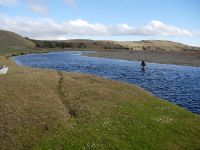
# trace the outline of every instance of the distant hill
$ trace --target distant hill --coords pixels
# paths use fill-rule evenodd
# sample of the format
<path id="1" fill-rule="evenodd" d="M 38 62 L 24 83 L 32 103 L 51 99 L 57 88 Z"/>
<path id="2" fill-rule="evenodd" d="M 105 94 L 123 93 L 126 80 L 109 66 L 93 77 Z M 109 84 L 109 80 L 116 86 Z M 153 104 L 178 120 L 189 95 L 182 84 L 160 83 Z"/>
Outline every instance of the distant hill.
<path id="1" fill-rule="evenodd" d="M 200 47 L 198 47 L 190 46 L 175 42 L 169 41 L 153 40 L 133 41 L 125 41 L 121 42 L 119 41 L 99 40 L 98 41 L 85 39 L 72 39 L 74 40 L 55 41 L 47 41 L 33 40 L 33 41 L 36 45 L 36 47 L 41 48 L 76 48 L 91 49 L 95 50 L 102 49 L 119 49 L 136 50 L 140 50 L 159 51 L 176 51 L 174 52 L 183 51 L 200 51 Z"/>
<path id="2" fill-rule="evenodd" d="M 127 49 L 124 46 L 115 42 L 106 40 L 104 41 L 99 41 L 83 39 L 74 39 L 70 40 L 66 40 L 60 41 L 54 40 L 54 41 L 36 40 L 32 40 L 35 44 L 36 48 L 73 48 L 90 49 L 94 50 L 111 49 Z"/>
<path id="3" fill-rule="evenodd" d="M 25 38 L 15 33 L 8 31 L 0 30 L 0 52 L 12 50 L 13 51 L 17 50 L 30 49 L 34 49 L 59 48 L 57 49 L 64 48 L 72 48 L 97 50 L 118 49 L 139 50 L 161 51 L 200 51 L 199 47 L 188 46 L 180 43 L 169 41 L 153 40 L 133 41 L 124 41 L 120 42 L 120 41 L 99 40 L 98 41 L 86 39 L 76 39 L 59 41 L 57 40 L 52 41 L 42 40 L 36 40 Z"/>
<path id="4" fill-rule="evenodd" d="M 0 51 L 5 50 L 20 50 L 30 48 L 35 48 L 35 44 L 31 41 L 27 39 L 26 39 L 19 35 L 15 33 L 9 31 L 1 30 L 0 31 Z"/>
<path id="5" fill-rule="evenodd" d="M 128 41 L 116 42 L 119 44 L 130 49 L 135 50 L 145 50 L 162 51 L 200 51 L 200 48 L 198 47 L 190 46 L 175 42 L 170 41 L 154 40 L 143 40 L 141 41 Z"/>

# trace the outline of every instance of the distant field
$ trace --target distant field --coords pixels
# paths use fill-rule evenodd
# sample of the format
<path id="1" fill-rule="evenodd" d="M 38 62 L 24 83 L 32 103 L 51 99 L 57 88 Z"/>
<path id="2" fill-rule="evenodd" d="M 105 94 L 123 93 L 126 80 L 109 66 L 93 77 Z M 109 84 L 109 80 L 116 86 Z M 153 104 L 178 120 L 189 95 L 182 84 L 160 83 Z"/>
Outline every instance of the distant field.
<path id="1" fill-rule="evenodd" d="M 172 51 L 176 52 L 181 51 L 200 51 L 200 48 L 198 47 L 194 47 L 185 45 L 180 43 L 169 41 L 152 40 L 146 40 L 141 41 L 129 41 L 115 42 L 123 46 L 133 50 L 142 50 L 159 51 Z"/>

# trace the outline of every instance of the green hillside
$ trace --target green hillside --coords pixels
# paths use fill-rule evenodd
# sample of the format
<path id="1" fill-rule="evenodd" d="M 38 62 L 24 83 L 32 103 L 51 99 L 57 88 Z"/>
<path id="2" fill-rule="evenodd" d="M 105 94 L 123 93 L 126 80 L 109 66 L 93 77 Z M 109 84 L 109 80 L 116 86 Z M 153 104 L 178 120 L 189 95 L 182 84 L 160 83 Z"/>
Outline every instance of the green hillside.
<path id="1" fill-rule="evenodd" d="M 6 51 L 21 50 L 29 48 L 29 49 L 31 48 L 35 48 L 35 44 L 31 41 L 27 39 L 26 39 L 19 35 L 15 33 L 9 31 L 1 30 L 0 31 L 0 51 Z"/>

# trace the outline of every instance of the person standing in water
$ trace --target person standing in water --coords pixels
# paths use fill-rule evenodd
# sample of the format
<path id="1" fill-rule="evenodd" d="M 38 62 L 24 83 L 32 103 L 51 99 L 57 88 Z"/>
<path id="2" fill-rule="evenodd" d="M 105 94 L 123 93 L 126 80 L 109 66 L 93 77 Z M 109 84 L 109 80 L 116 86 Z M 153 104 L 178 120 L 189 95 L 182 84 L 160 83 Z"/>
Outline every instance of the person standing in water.
<path id="1" fill-rule="evenodd" d="M 141 63 L 142 70 L 144 70 L 144 69 L 146 65 L 143 59 Z"/>

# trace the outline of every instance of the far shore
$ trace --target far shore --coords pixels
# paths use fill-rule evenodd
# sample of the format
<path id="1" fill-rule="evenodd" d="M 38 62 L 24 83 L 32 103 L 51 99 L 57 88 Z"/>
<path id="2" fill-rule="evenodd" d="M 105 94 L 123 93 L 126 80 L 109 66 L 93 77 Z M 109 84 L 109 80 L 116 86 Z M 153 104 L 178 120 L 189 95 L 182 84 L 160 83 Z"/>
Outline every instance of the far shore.
<path id="1" fill-rule="evenodd" d="M 200 67 L 200 51 L 182 51 L 178 52 L 170 51 L 157 51 L 143 50 L 139 51 L 135 50 L 111 49 L 107 50 L 103 49 L 92 49 L 84 48 L 86 49 L 75 48 L 71 49 L 71 48 L 60 49 L 55 48 L 51 49 L 34 49 L 26 50 L 12 51 L 1 53 L 0 51 L 0 55 L 4 55 L 8 58 L 13 56 L 29 54 L 36 53 L 44 53 L 62 51 L 95 51 L 92 53 L 86 53 L 82 55 L 93 57 L 107 58 L 114 59 L 119 59 L 133 61 L 140 61 L 144 60 L 145 62 L 154 63 L 167 64 L 171 64 L 189 66 Z"/>
<path id="2" fill-rule="evenodd" d="M 200 67 L 200 52 L 191 52 L 185 51 L 181 52 L 163 51 L 143 51 L 117 50 L 106 50 L 102 51 L 97 51 L 94 53 L 89 53 L 85 54 L 85 55 L 93 57 L 98 57 L 116 59 L 120 59 L 134 61 L 139 61 L 144 60 L 144 61 L 152 63 L 169 64 L 181 65 L 190 66 Z"/>

